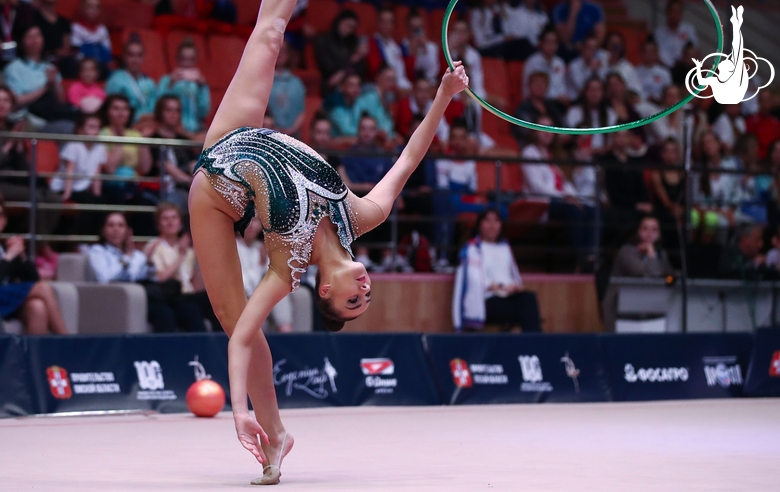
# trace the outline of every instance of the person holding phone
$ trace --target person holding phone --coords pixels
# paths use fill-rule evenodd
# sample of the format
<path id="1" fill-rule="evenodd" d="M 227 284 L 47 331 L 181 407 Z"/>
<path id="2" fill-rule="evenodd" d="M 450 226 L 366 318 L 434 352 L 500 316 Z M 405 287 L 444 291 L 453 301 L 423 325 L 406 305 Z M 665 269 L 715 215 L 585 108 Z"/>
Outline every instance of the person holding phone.
<path id="1" fill-rule="evenodd" d="M 422 73 L 425 79 L 433 84 L 437 84 L 440 71 L 440 60 L 439 45 L 427 39 L 425 28 L 425 20 L 417 10 L 412 9 L 406 20 L 408 36 L 402 41 L 401 46 L 405 64 L 406 72 L 412 80 L 419 78 L 418 74 Z"/>
<path id="2" fill-rule="evenodd" d="M 177 65 L 171 74 L 165 76 L 160 79 L 158 91 L 159 96 L 173 95 L 178 97 L 181 102 L 181 120 L 183 128 L 187 133 L 196 134 L 204 130 L 204 122 L 211 109 L 210 91 L 205 77 L 198 67 L 198 51 L 192 39 L 185 39 L 177 48 Z"/>
<path id="3" fill-rule="evenodd" d="M 660 241 L 661 235 L 659 221 L 655 217 L 649 216 L 643 219 L 634 238 L 620 248 L 613 264 L 610 277 L 631 277 L 660 278 L 673 274 L 673 269 L 669 261 L 667 253 L 662 249 Z M 614 333 L 616 324 L 618 291 L 616 286 L 610 284 L 603 302 L 603 319 L 606 331 Z"/>

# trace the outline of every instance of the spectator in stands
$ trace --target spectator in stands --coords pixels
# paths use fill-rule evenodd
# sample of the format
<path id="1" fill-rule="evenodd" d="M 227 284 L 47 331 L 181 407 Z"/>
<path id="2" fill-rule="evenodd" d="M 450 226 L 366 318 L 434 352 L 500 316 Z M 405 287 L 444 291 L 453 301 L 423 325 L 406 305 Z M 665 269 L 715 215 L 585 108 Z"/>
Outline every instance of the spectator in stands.
<path id="1" fill-rule="evenodd" d="M 262 241 L 258 237 L 262 231 L 262 224 L 258 218 L 253 218 L 242 237 L 236 233 L 236 241 L 242 273 L 244 287 L 247 298 L 251 296 L 262 279 L 268 272 L 270 263 L 267 251 Z M 312 296 L 309 289 L 303 288 L 289 294 L 272 308 L 269 317 L 278 333 L 293 333 L 295 326 L 300 331 L 311 331 Z M 302 318 L 305 323 L 294 323 L 296 318 Z M 264 324 L 263 328 L 267 331 L 268 325 Z"/>
<path id="2" fill-rule="evenodd" d="M 683 172 L 677 169 L 670 169 L 682 166 L 682 157 L 680 144 L 674 139 L 671 138 L 661 143 L 661 163 L 669 169 L 656 170 L 652 171 L 652 180 L 651 195 L 653 199 L 653 210 L 663 229 L 672 232 L 665 235 L 667 247 L 672 248 L 678 245 L 677 227 L 681 222 L 686 205 L 685 176 Z"/>
<path id="3" fill-rule="evenodd" d="M 365 92 L 361 93 L 361 79 L 356 73 L 345 76 L 341 86 L 341 102 L 330 111 L 329 117 L 333 126 L 334 135 L 354 137 L 358 135 L 358 124 L 365 112 L 372 117 L 385 140 L 394 136 L 393 122 L 390 114 L 386 111 L 378 93 L 375 89 L 370 89 Z"/>
<path id="4" fill-rule="evenodd" d="M 529 94 L 529 88 L 531 75 L 540 72 L 547 74 L 549 82 L 546 98 L 558 100 L 565 105 L 569 105 L 569 100 L 566 79 L 566 65 L 563 60 L 556 55 L 558 48 L 558 36 L 555 31 L 550 30 L 544 33 L 541 38 L 539 51 L 527 59 L 524 67 L 523 80 L 523 94 Z"/>
<path id="5" fill-rule="evenodd" d="M 563 122 L 563 107 L 559 101 L 547 98 L 549 83 L 549 76 L 545 71 L 531 73 L 528 83 L 529 90 L 525 92 L 526 98 L 515 111 L 515 116 L 520 119 L 527 121 L 535 121 L 543 116 L 548 117 L 554 122 L 555 126 L 562 126 Z M 532 132 L 519 126 L 513 125 L 512 130 L 513 134 L 521 146 L 525 145 L 526 141 L 530 136 Z"/>
<path id="6" fill-rule="evenodd" d="M 160 235 L 145 246 L 144 253 L 154 268 L 155 280 L 167 297 L 166 301 L 174 311 L 177 325 L 182 332 L 207 332 L 204 320 L 208 319 L 216 330 L 219 326 L 205 290 L 197 291 L 192 283 L 195 279 L 197 262 L 189 233 L 183 231 L 181 210 L 173 203 L 161 203 L 155 212 L 155 221 Z"/>
<path id="7" fill-rule="evenodd" d="M 30 164 L 28 157 L 27 148 L 23 140 L 0 139 L 0 171 L 30 172 Z M 15 105 L 15 95 L 8 87 L 0 86 L 0 131 L 19 132 L 26 130 L 24 120 L 12 119 L 12 111 Z M 3 177 L 0 181 L 0 195 L 11 201 L 20 201 L 25 202 L 31 200 L 31 191 L 28 177 Z M 57 225 L 60 215 L 60 209 L 39 209 L 36 214 L 36 232 L 40 234 L 51 234 Z M 47 188 L 39 187 L 35 189 L 37 203 L 42 204 L 52 204 L 61 203 L 61 198 L 55 193 L 50 192 Z"/>
<path id="8" fill-rule="evenodd" d="M 672 82 L 681 87 L 685 85 L 685 79 L 690 70 L 696 67 L 696 66 L 692 59 L 701 59 L 703 54 L 691 43 L 684 45 L 682 57 L 671 67 Z M 746 106 L 743 103 L 743 108 Z"/>
<path id="9" fill-rule="evenodd" d="M 682 0 L 668 0 L 666 7 L 666 21 L 655 30 L 654 39 L 658 43 L 660 60 L 665 65 L 670 68 L 674 66 L 677 61 L 683 58 L 683 51 L 686 45 L 690 42 L 693 46 L 697 46 L 697 37 L 695 28 L 691 24 L 682 21 L 684 4 Z"/>
<path id="10" fill-rule="evenodd" d="M 112 61 L 112 48 L 110 36 L 107 27 L 100 22 L 101 9 L 100 0 L 81 0 L 80 13 L 80 18 L 72 24 L 71 46 L 78 52 L 80 57 L 94 59 L 99 65 L 100 73 L 107 76 L 109 65 Z"/>
<path id="11" fill-rule="evenodd" d="M 718 138 L 722 144 L 726 154 L 730 154 L 735 144 L 737 139 L 747 131 L 745 118 L 741 115 L 741 104 L 727 105 L 723 106 L 723 112 L 715 120 L 712 126 L 712 130 Z"/>
<path id="12" fill-rule="evenodd" d="M 658 220 L 653 217 L 644 217 L 634 238 L 620 248 L 614 261 L 609 278 L 630 277 L 653 278 L 660 278 L 673 274 L 673 269 L 669 261 L 667 254 L 661 245 L 661 230 Z M 616 286 L 610 284 L 603 302 L 603 316 L 606 332 L 614 332 L 616 328 L 618 291 Z"/>
<path id="13" fill-rule="evenodd" d="M 412 9 L 407 18 L 407 38 L 400 44 L 404 56 L 406 73 L 409 78 L 418 78 L 417 74 L 422 73 L 431 84 L 437 84 L 440 71 L 439 63 L 440 59 L 440 49 L 438 44 L 427 39 L 424 19 L 416 9 Z"/>
<path id="14" fill-rule="evenodd" d="M 30 3 L 18 0 L 0 0 L 2 23 L 3 27 L 0 33 L 2 37 L 2 45 L 0 48 L 0 68 L 11 62 L 17 55 L 17 50 L 18 46 L 22 41 L 23 35 L 27 28 L 34 23 L 36 12 L 35 7 Z"/>
<path id="15" fill-rule="evenodd" d="M 737 231 L 733 246 L 725 248 L 721 253 L 717 271 L 719 278 L 732 278 L 744 280 L 757 280 L 771 273 L 766 263 L 766 256 L 762 253 L 764 246 L 764 226 L 753 224 L 748 224 L 740 227 Z"/>
<path id="16" fill-rule="evenodd" d="M 373 86 L 386 112 L 394 121 L 397 110 L 398 103 L 404 94 L 408 93 L 408 91 L 403 91 L 398 87 L 396 74 L 394 69 L 389 66 L 384 66 L 380 69 Z"/>
<path id="17" fill-rule="evenodd" d="M 20 318 L 24 324 L 26 335 L 44 335 L 50 333 L 61 335 L 67 335 L 67 329 L 58 302 L 50 284 L 44 281 L 39 281 L 39 276 L 34 263 L 27 259 L 25 241 L 19 236 L 13 236 L 5 240 L 4 245 L 0 245 L 0 319 Z M 4 199 L 0 196 L 0 234 L 5 228 L 8 221 Z"/>
<path id="18" fill-rule="evenodd" d="M 355 156 L 343 156 L 342 163 L 338 168 L 339 173 L 349 189 L 360 196 L 366 194 L 376 185 L 392 166 L 393 162 L 390 158 L 384 157 Z M 380 130 L 375 119 L 370 114 L 363 114 L 359 120 L 357 142 L 350 150 L 359 153 L 384 153 L 384 148 L 377 144 Z"/>
<path id="19" fill-rule="evenodd" d="M 107 154 L 106 147 L 101 143 L 78 142 L 68 142 L 62 149 L 60 153 L 60 164 L 58 172 L 68 175 L 80 175 L 74 179 L 68 176 L 51 179 L 50 187 L 53 192 L 62 193 L 62 201 L 83 204 L 101 204 L 102 186 L 102 181 L 97 179 L 101 169 L 107 164 Z M 80 235 L 89 235 L 96 234 L 101 226 L 99 216 L 94 211 L 82 210 L 76 215 L 76 233 Z M 101 128 L 101 120 L 98 114 L 81 114 L 76 123 L 76 134 L 87 136 L 98 136 Z"/>
<path id="20" fill-rule="evenodd" d="M 475 44 L 483 57 L 498 58 L 509 60 L 525 60 L 535 49 L 536 41 L 532 44 L 531 40 L 538 41 L 539 32 L 534 33 L 532 28 L 542 29 L 547 22 L 547 16 L 543 12 L 534 10 L 532 5 L 523 10 L 511 6 L 502 0 L 481 0 L 479 8 L 470 10 L 470 25 L 474 38 Z M 544 24 L 534 26 L 533 21 Z M 533 17 L 525 20 L 525 14 Z M 527 2 L 531 4 L 536 2 Z"/>
<path id="21" fill-rule="evenodd" d="M 18 49 L 19 57 L 5 67 L 3 74 L 8 85 L 16 96 L 16 106 L 25 107 L 32 114 L 48 122 L 54 122 L 58 120 L 75 120 L 78 112 L 66 102 L 64 90 L 61 82 L 62 78 L 55 66 L 42 58 L 44 44 L 40 28 L 35 25 L 27 27 L 23 34 L 22 42 Z M 72 124 L 68 130 L 72 131 Z"/>
<path id="22" fill-rule="evenodd" d="M 176 322 L 174 312 L 166 302 L 165 295 L 155 280 L 154 264 L 140 251 L 136 249 L 132 233 L 123 214 L 119 212 L 112 212 L 106 218 L 100 234 L 100 241 L 88 248 L 88 261 L 98 283 L 123 282 L 139 283 L 145 287 L 147 294 L 147 319 L 156 333 L 172 332 L 176 331 Z"/>
<path id="23" fill-rule="evenodd" d="M 500 325 L 501 331 L 510 331 L 520 327 L 524 333 L 541 331 L 538 301 L 535 293 L 524 289 L 519 271 L 510 245 L 502 236 L 502 219 L 498 210 L 490 209 L 481 213 L 477 220 L 477 234 L 460 252 L 453 296 L 452 314 L 454 327 L 458 331 L 479 331 L 486 325 Z"/>
<path id="24" fill-rule="evenodd" d="M 39 27 L 44 40 L 43 59 L 56 65 L 65 77 L 69 79 L 75 78 L 77 74 L 77 61 L 72 52 L 71 41 L 72 31 L 70 21 L 57 13 L 57 0 L 38 0 L 36 4 L 37 8 L 34 23 Z"/>
<path id="25" fill-rule="evenodd" d="M 646 97 L 652 101 L 660 104 L 663 97 L 662 93 L 663 89 L 672 83 L 671 73 L 668 67 L 664 66 L 659 61 L 657 42 L 649 38 L 644 44 L 642 50 L 642 63 L 635 70 L 636 76 Z"/>
<path id="26" fill-rule="evenodd" d="M 468 23 L 465 19 L 457 19 L 452 21 L 448 41 L 451 56 L 453 60 L 460 60 L 469 72 L 469 87 L 474 93 L 490 102 L 484 84 L 484 76 L 481 58 L 477 50 L 470 45 L 471 35 Z M 439 77 L 441 77 L 448 67 L 442 55 L 439 65 L 440 69 Z"/>
<path id="27" fill-rule="evenodd" d="M 434 86 L 429 82 L 427 78 L 418 78 L 415 82 L 411 93 L 406 97 L 400 101 L 396 116 L 396 124 L 395 129 L 398 134 L 406 138 L 410 137 L 412 132 L 410 128 L 413 119 L 415 115 L 420 115 L 425 116 L 433 103 L 435 92 Z M 436 135 L 442 141 L 446 141 L 449 135 L 449 125 L 446 118 L 442 118 L 439 123 Z"/>
<path id="28" fill-rule="evenodd" d="M 676 111 L 664 118 L 658 120 L 652 123 L 649 134 L 650 135 L 649 142 L 651 145 L 663 142 L 668 139 L 672 139 L 676 140 L 681 148 L 684 144 L 684 127 L 683 129 L 684 113 L 681 111 Z M 663 108 L 668 108 L 680 102 L 682 97 L 680 88 L 674 85 L 669 85 L 663 89 L 661 104 Z"/>
<path id="29" fill-rule="evenodd" d="M 780 138 L 780 120 L 771 113 L 775 110 L 774 100 L 774 96 L 771 92 L 763 91 L 758 94 L 759 104 L 759 112 L 747 118 L 746 123 L 747 132 L 756 135 L 758 140 L 758 158 L 762 159 L 766 157 L 769 146 L 772 142 Z"/>
<path id="30" fill-rule="evenodd" d="M 605 93 L 603 82 L 597 77 L 593 77 L 586 82 L 577 104 L 571 106 L 566 114 L 566 126 L 570 128 L 592 128 L 610 126 L 617 124 L 617 118 L 604 97 Z M 591 154 L 601 155 L 608 150 L 607 140 L 604 134 L 590 135 L 586 142 Z"/>
<path id="31" fill-rule="evenodd" d="M 324 159 L 334 168 L 338 169 L 341 163 L 340 157 L 326 153 L 333 148 L 333 141 L 331 137 L 332 131 L 332 126 L 328 117 L 324 112 L 319 111 L 315 114 L 311 123 L 310 132 L 310 140 L 308 143 L 313 149 L 317 150 Z"/>
<path id="32" fill-rule="evenodd" d="M 583 204 L 574 185 L 566 179 L 560 167 L 544 162 L 552 159 L 551 149 L 556 137 L 553 133 L 546 132 L 532 132 L 532 142 L 524 147 L 521 153 L 523 159 L 542 162 L 535 164 L 522 164 L 523 191 L 531 196 L 550 198 L 548 215 L 551 220 L 560 220 L 565 223 L 570 243 L 576 249 L 578 269 L 586 269 L 590 267 L 593 241 L 593 228 L 594 206 Z M 543 115 L 534 122 L 549 126 L 554 124 L 553 119 Z"/>
<path id="33" fill-rule="evenodd" d="M 619 73 L 610 73 L 607 77 L 606 83 L 607 97 L 610 108 L 616 116 L 619 122 L 632 122 L 640 119 L 640 115 L 630 100 L 630 95 L 627 89 L 625 81 Z"/>
<path id="34" fill-rule="evenodd" d="M 358 22 L 358 18 L 354 11 L 347 9 L 342 9 L 333 21 L 331 30 L 318 36 L 314 42 L 314 52 L 318 68 L 322 76 L 323 84 L 322 90 L 323 96 L 326 96 L 339 88 L 349 73 L 363 74 L 366 69 L 366 59 L 369 49 L 367 41 L 357 36 L 356 31 Z"/>
<path id="35" fill-rule="evenodd" d="M 629 155 L 632 135 L 631 131 L 622 131 L 611 134 L 610 139 L 610 152 L 602 157 L 601 161 L 604 165 L 604 184 L 609 206 L 604 209 L 605 223 L 616 228 L 605 235 L 605 244 L 618 245 L 625 241 L 624 231 L 634 231 L 641 218 L 653 212 L 643 172 L 637 159 Z"/>
<path id="36" fill-rule="evenodd" d="M 106 83 L 106 93 L 110 95 L 116 94 L 123 95 L 129 102 L 134 112 L 133 122 L 137 122 L 143 117 L 151 118 L 155 105 L 158 91 L 157 84 L 150 78 L 141 72 L 145 54 L 145 49 L 138 35 L 134 33 L 124 45 L 122 62 L 123 68 L 113 72 Z"/>
<path id="37" fill-rule="evenodd" d="M 284 42 L 278 55 L 272 89 L 268 104 L 268 109 L 273 115 L 279 131 L 298 138 L 304 122 L 306 90 L 301 79 L 293 74 L 290 69 L 289 44 Z"/>
<path id="38" fill-rule="evenodd" d="M 105 174 L 121 177 L 145 176 L 150 172 L 152 165 L 151 153 L 148 147 L 132 145 L 107 144 L 108 158 L 103 171 Z M 108 96 L 101 108 L 101 116 L 103 127 L 100 135 L 111 136 L 120 136 L 138 138 L 142 136 L 140 132 L 129 127 L 133 118 L 133 110 L 128 99 L 124 95 L 113 94 Z M 114 182 L 108 181 L 103 184 L 103 195 L 109 203 L 123 204 L 132 199 L 137 191 L 137 185 L 127 181 Z"/>
<path id="39" fill-rule="evenodd" d="M 181 123 L 184 130 L 188 133 L 194 135 L 203 131 L 205 119 L 209 114 L 211 107 L 210 90 L 205 77 L 197 66 L 198 60 L 197 48 L 191 39 L 186 39 L 177 47 L 177 66 L 172 73 L 161 78 L 158 90 L 158 96 L 173 95 L 178 96 L 181 106 Z"/>
<path id="40" fill-rule="evenodd" d="M 691 220 L 693 228 L 703 227 L 706 234 L 714 234 L 719 237 L 721 243 L 725 242 L 728 229 L 735 225 L 740 214 L 739 208 L 742 197 L 741 180 L 739 175 L 735 174 L 720 173 L 721 170 L 734 171 L 739 168 L 738 162 L 732 157 L 724 156 L 721 144 L 713 133 L 705 133 L 699 141 L 702 158 L 698 166 L 701 172 L 693 175 L 693 207 Z"/>
<path id="41" fill-rule="evenodd" d="M 633 64 L 625 58 L 626 44 L 623 34 L 618 32 L 612 32 L 607 37 L 605 44 L 605 49 L 608 54 L 606 61 L 606 69 L 608 73 L 618 73 L 622 78 L 626 84 L 628 89 L 639 95 L 640 100 L 645 100 L 645 94 Z"/>
<path id="42" fill-rule="evenodd" d="M 187 210 L 188 204 L 188 193 L 189 187 L 192 182 L 192 175 L 198 155 L 198 150 L 190 148 L 174 147 L 166 147 L 164 151 L 161 147 L 151 147 L 152 165 L 150 171 L 146 176 L 159 176 L 160 167 L 164 166 L 166 175 L 170 177 L 171 182 L 163 191 L 164 201 L 174 203 L 182 210 Z M 181 109 L 181 102 L 177 96 L 168 95 L 160 97 L 155 108 L 155 117 L 156 129 L 151 138 L 157 138 L 187 140 L 192 137 L 182 130 Z"/>
<path id="43" fill-rule="evenodd" d="M 517 35 L 521 42 L 528 42 L 526 47 L 520 47 L 519 52 L 518 59 L 524 60 L 535 51 L 539 43 L 540 37 L 551 20 L 545 11 L 540 0 L 522 0 L 517 7 L 512 8 L 514 16 L 518 19 L 517 26 Z M 516 2 L 510 2 L 511 5 Z"/>
<path id="44" fill-rule="evenodd" d="M 576 58 L 581 47 L 581 43 L 591 34 L 597 38 L 600 44 L 604 41 L 606 34 L 606 19 L 602 7 L 586 0 L 562 0 L 552 11 L 552 20 L 561 42 L 559 55 L 567 62 Z"/>
<path id="45" fill-rule="evenodd" d="M 608 53 L 600 48 L 598 40 L 595 36 L 590 36 L 583 42 L 580 56 L 569 63 L 567 69 L 567 81 L 570 100 L 574 100 L 578 98 L 586 84 L 590 79 L 597 78 L 604 81 L 607 75 L 606 66 Z"/>
<path id="46" fill-rule="evenodd" d="M 106 98 L 106 94 L 102 86 L 98 84 L 99 72 L 99 68 L 97 62 L 91 58 L 83 58 L 79 63 L 79 80 L 71 84 L 67 93 L 67 97 L 70 104 L 77 108 L 83 113 L 96 113 L 99 109 Z"/>
<path id="47" fill-rule="evenodd" d="M 411 83 L 407 77 L 404 59 L 401 47 L 393 38 L 395 31 L 396 23 L 395 12 L 392 6 L 380 8 L 378 15 L 377 32 L 372 36 L 369 42 L 369 51 L 367 57 L 368 70 L 367 79 L 371 81 L 375 80 L 382 66 L 390 66 L 395 72 L 398 87 L 404 91 L 410 91 Z"/>

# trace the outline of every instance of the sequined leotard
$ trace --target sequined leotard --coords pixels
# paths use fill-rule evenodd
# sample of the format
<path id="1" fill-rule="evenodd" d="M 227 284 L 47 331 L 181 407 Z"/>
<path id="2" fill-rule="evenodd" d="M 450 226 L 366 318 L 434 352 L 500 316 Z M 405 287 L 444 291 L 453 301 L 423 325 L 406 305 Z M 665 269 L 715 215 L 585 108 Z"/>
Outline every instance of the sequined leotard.
<path id="1" fill-rule="evenodd" d="M 204 171 L 213 186 L 241 217 L 234 227 L 241 235 L 256 214 L 262 222 L 272 269 L 282 276 L 281 268 L 287 267 L 292 282 L 290 290 L 296 290 L 300 283 L 299 277 L 305 270 L 310 260 L 314 236 L 322 218 L 327 217 L 336 226 L 341 245 L 351 253 L 351 243 L 361 234 L 373 228 L 384 219 L 380 208 L 368 200 L 361 199 L 350 193 L 337 172 L 312 149 L 293 138 L 273 130 L 254 128 L 241 128 L 228 134 L 211 147 L 203 151 L 194 172 Z"/>

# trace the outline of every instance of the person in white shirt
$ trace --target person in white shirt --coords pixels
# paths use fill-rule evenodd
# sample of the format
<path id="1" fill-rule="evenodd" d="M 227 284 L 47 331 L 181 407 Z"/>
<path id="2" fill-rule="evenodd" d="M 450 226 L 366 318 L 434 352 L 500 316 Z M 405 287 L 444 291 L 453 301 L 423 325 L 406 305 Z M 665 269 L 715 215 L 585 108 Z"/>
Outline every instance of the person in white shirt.
<path id="1" fill-rule="evenodd" d="M 248 299 L 255 290 L 264 276 L 269 273 L 270 265 L 268 254 L 263 241 L 258 238 L 262 230 L 261 220 L 255 216 L 251 221 L 244 233 L 244 237 L 236 234 L 236 242 L 242 273 L 245 293 Z M 269 317 L 278 333 L 307 332 L 312 330 L 313 315 L 311 295 L 308 289 L 303 288 L 289 294 L 273 307 Z M 267 323 L 262 327 L 266 331 L 270 331 L 270 327 Z"/>
<path id="2" fill-rule="evenodd" d="M 570 107 L 566 115 L 566 126 L 570 128 L 592 128 L 610 126 L 617 124 L 617 116 L 609 106 L 605 98 L 605 92 L 604 83 L 597 77 L 592 77 L 587 81 L 579 98 L 579 103 Z M 607 140 L 604 134 L 589 135 L 588 144 L 590 155 L 600 155 L 608 151 Z"/>
<path id="3" fill-rule="evenodd" d="M 730 154 L 737 138 L 746 132 L 746 124 L 745 119 L 742 115 L 741 103 L 735 105 L 724 105 L 724 111 L 716 119 L 712 126 L 712 131 L 718 138 L 722 144 L 725 153 Z"/>
<path id="4" fill-rule="evenodd" d="M 595 207 L 583 203 L 577 196 L 578 192 L 574 185 L 567 180 L 562 170 L 556 165 L 543 162 L 552 159 L 550 150 L 557 136 L 548 132 L 533 132 L 533 142 L 525 147 L 520 154 L 523 159 L 542 162 L 522 165 L 523 181 L 523 191 L 531 196 L 549 198 L 548 218 L 553 221 L 564 221 L 571 246 L 576 250 L 579 270 L 589 268 L 592 264 L 594 229 L 593 220 Z M 554 122 L 548 117 L 541 117 L 535 123 L 550 126 Z"/>
<path id="5" fill-rule="evenodd" d="M 570 62 L 567 68 L 567 80 L 570 100 L 575 100 L 580 96 L 587 81 L 595 77 L 604 81 L 607 74 L 607 63 L 608 53 L 600 48 L 598 40 L 595 36 L 590 36 L 583 42 L 580 56 Z"/>
<path id="6" fill-rule="evenodd" d="M 550 23 L 550 19 L 548 15 L 541 6 L 539 0 L 523 0 L 518 7 L 510 7 L 510 14 L 517 19 L 511 24 L 517 28 L 516 34 L 518 38 L 525 40 L 534 48 L 538 47 L 539 40 L 546 26 Z"/>
<path id="7" fill-rule="evenodd" d="M 547 15 L 542 11 L 536 8 L 536 1 L 526 1 L 521 7 L 513 7 L 502 0 L 483 0 L 479 8 L 470 10 L 470 24 L 474 37 L 474 42 L 482 56 L 500 58 L 507 60 L 524 60 L 533 53 L 541 33 L 548 20 Z"/>
<path id="8" fill-rule="evenodd" d="M 103 144 L 76 142 L 69 142 L 62 149 L 60 153 L 60 165 L 57 173 L 65 173 L 64 177 L 54 177 L 50 183 L 50 188 L 53 192 L 62 193 L 63 202 L 71 201 L 82 204 L 97 204 L 101 202 L 101 181 L 97 178 L 107 161 L 107 151 Z M 77 234 L 96 234 L 100 226 L 98 214 L 83 209 L 78 214 L 76 221 L 76 228 Z M 93 136 L 99 135 L 101 127 L 101 121 L 98 115 L 87 115 L 81 114 L 76 123 L 76 133 L 80 135 Z M 78 176 L 73 178 L 69 176 Z"/>
<path id="9" fill-rule="evenodd" d="M 411 82 L 407 76 L 404 58 L 401 46 L 394 40 L 393 36 L 395 32 L 395 12 L 392 8 L 388 7 L 380 10 L 378 14 L 377 33 L 375 33 L 370 42 L 369 54 L 368 58 L 369 68 L 372 77 L 377 74 L 382 64 L 386 64 L 395 70 L 398 88 L 404 91 L 411 90 Z"/>
<path id="10" fill-rule="evenodd" d="M 415 10 L 411 10 L 409 15 L 406 20 L 408 37 L 401 44 L 402 51 L 406 62 L 407 74 L 408 78 L 416 78 L 415 74 L 422 73 L 427 80 L 434 85 L 438 84 L 439 73 L 440 67 L 439 62 L 440 54 L 439 45 L 427 39 L 426 35 L 424 18 Z"/>
<path id="11" fill-rule="evenodd" d="M 539 52 L 529 57 L 524 66 L 523 81 L 523 93 L 528 94 L 529 81 L 531 74 L 538 72 L 543 72 L 549 75 L 549 86 L 547 96 L 548 99 L 554 99 L 558 100 L 565 105 L 568 105 L 569 101 L 566 79 L 566 66 L 563 60 L 556 55 L 559 45 L 557 32 L 553 31 L 548 31 L 541 36 Z"/>
<path id="12" fill-rule="evenodd" d="M 643 59 L 642 64 L 636 67 L 635 72 L 644 93 L 646 97 L 656 103 L 661 103 L 663 89 L 672 83 L 671 71 L 665 66 L 659 63 L 658 52 L 658 46 L 654 40 L 647 40 L 643 46 Z"/>
<path id="13" fill-rule="evenodd" d="M 607 73 L 618 73 L 623 79 L 626 84 L 628 89 L 638 94 L 641 100 L 645 100 L 645 94 L 634 67 L 625 57 L 626 46 L 625 39 L 622 33 L 614 32 L 609 34 L 605 43 L 605 48 L 608 54 L 606 61 L 606 67 Z"/>
<path id="14" fill-rule="evenodd" d="M 669 139 L 675 139 L 682 149 L 684 146 L 684 134 L 683 127 L 684 113 L 681 111 L 676 111 L 666 117 L 653 122 L 650 129 L 648 142 L 650 145 L 663 143 Z M 670 85 L 664 88 L 661 104 L 664 108 L 673 106 L 681 101 L 682 97 L 680 88 L 674 85 Z"/>
<path id="15" fill-rule="evenodd" d="M 682 21 L 683 15 L 683 0 L 669 0 L 666 7 L 666 23 L 660 26 L 655 30 L 654 39 L 658 44 L 660 61 L 668 67 L 672 68 L 682 55 L 684 47 L 690 42 L 695 46 L 698 44 L 697 36 L 695 28 L 689 23 Z"/>

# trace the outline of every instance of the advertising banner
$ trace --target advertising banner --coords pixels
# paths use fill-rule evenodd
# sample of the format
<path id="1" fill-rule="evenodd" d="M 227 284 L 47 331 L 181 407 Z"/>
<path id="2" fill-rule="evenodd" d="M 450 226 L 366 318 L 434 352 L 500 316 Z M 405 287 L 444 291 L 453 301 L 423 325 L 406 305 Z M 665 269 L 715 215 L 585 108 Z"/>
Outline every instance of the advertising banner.
<path id="1" fill-rule="evenodd" d="M 420 335 L 340 334 L 315 333 L 296 335 L 272 335 L 268 337 L 273 357 L 273 376 L 280 408 L 357 405 L 367 404 L 378 405 L 415 405 L 438 404 L 439 400 L 431 374 L 425 358 Z"/>
<path id="2" fill-rule="evenodd" d="M 749 333 L 724 333 L 720 334 L 676 334 L 602 335 L 599 339 L 614 401 L 627 401 L 737 397 L 743 395 L 744 380 L 753 344 L 753 336 Z"/>
<path id="3" fill-rule="evenodd" d="M 577 335 L 470 335 L 426 335 L 426 342 L 439 386 L 446 404 L 505 403 L 608 401 L 608 391 L 600 360 L 599 347 L 596 337 Z"/>
<path id="4" fill-rule="evenodd" d="M 187 412 L 185 400 L 186 391 L 193 382 L 197 371 L 204 371 L 227 390 L 227 337 L 222 334 L 194 334 L 190 335 L 147 335 L 115 337 L 58 337 L 29 339 L 29 370 L 32 378 L 38 412 L 43 413 L 90 411 L 152 409 L 164 412 Z"/>
<path id="5" fill-rule="evenodd" d="M 745 387 L 745 394 L 749 396 L 780 396 L 780 328 L 763 328 L 756 331 L 754 345 L 750 365 L 747 373 Z"/>
<path id="6" fill-rule="evenodd" d="M 7 417 L 31 414 L 36 412 L 30 390 L 30 386 L 25 367 L 26 357 L 23 346 L 25 339 L 14 336 L 0 336 L 0 417 Z"/>

